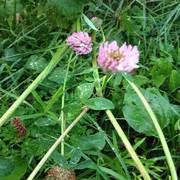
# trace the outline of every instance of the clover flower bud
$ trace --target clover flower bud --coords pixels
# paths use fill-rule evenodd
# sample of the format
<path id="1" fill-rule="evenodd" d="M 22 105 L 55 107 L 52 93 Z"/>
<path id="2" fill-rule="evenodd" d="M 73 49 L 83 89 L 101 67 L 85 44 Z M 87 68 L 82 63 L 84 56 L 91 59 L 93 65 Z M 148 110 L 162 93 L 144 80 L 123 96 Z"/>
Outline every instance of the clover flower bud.
<path id="1" fill-rule="evenodd" d="M 93 17 L 91 20 L 96 27 L 99 28 L 102 26 L 103 20 L 97 17 Z"/>

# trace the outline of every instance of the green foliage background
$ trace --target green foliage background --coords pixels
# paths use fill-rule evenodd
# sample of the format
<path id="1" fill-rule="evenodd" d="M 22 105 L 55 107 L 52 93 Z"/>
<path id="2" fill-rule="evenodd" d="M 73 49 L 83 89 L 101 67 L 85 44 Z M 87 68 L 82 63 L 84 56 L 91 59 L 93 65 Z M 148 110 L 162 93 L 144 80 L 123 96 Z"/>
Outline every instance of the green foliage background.
<path id="1" fill-rule="evenodd" d="M 104 94 L 106 99 L 96 99 L 94 92 L 95 87 L 91 64 L 91 55 L 77 56 L 69 49 L 64 57 L 43 82 L 23 102 L 0 130 L 0 179 L 6 180 L 15 179 L 26 179 L 36 165 L 60 134 L 59 114 L 63 110 L 67 126 L 76 118 L 85 104 L 93 109 L 73 129 L 65 139 L 65 156 L 60 155 L 60 145 L 46 163 L 39 173 L 36 179 L 43 179 L 48 171 L 53 165 L 57 164 L 65 168 L 74 169 L 78 179 L 141 179 L 130 156 L 107 118 L 101 109 L 111 109 L 139 155 L 151 175 L 156 179 L 168 179 L 169 173 L 164 154 L 155 130 L 140 100 L 120 74 L 112 76 L 109 80 Z M 180 5 L 177 1 L 138 1 L 100 0 L 96 1 L 84 0 L 30 0 L 26 1 L 18 0 L 0 0 L 0 116 L 2 116 L 11 105 L 47 65 L 62 42 L 72 33 L 72 29 L 80 29 L 92 33 L 91 29 L 84 20 L 82 14 L 86 15 L 90 19 L 95 15 L 103 20 L 102 30 L 97 33 L 97 44 L 103 41 L 102 32 L 107 41 L 117 40 L 120 46 L 125 41 L 129 44 L 137 45 L 140 52 L 140 67 L 131 77 L 132 81 L 139 87 L 151 106 L 160 123 L 171 151 L 172 156 L 178 171 L 180 165 L 179 161 L 180 125 L 180 80 L 180 52 L 179 43 L 180 27 L 179 23 Z M 11 119 L 18 116 L 27 128 L 27 136 L 14 140 L 17 132 L 10 123 Z M 61 110 L 62 96 L 65 95 L 65 106 Z M 73 56 L 73 61 L 69 62 L 70 56 Z M 68 73 L 66 82 L 64 81 L 67 71 Z M 100 76 L 105 75 L 100 69 Z M 76 22 L 80 22 L 80 28 Z"/>

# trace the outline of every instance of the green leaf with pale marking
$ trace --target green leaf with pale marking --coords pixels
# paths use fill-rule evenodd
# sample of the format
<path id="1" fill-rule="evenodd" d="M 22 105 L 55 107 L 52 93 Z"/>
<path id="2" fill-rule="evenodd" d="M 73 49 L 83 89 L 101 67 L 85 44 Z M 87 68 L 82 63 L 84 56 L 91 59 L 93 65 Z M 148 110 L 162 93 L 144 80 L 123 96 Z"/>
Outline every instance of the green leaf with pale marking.
<path id="1" fill-rule="evenodd" d="M 147 111 L 138 96 L 134 91 L 129 91 L 129 89 L 125 95 L 124 103 L 125 105 L 123 108 L 123 112 L 125 119 L 132 128 L 136 131 L 142 133 L 144 133 L 150 136 L 156 136 L 157 132 Z M 166 100 L 164 98 L 157 90 L 153 88 L 151 90 L 150 88 L 145 90 L 141 89 L 141 91 L 145 97 L 150 106 L 154 113 L 162 129 L 166 127 L 169 123 L 171 118 L 172 118 L 171 104 Z"/>
<path id="2" fill-rule="evenodd" d="M 81 136 L 77 138 L 73 138 L 73 142 L 76 144 L 74 145 L 78 147 L 82 150 L 93 150 L 91 149 L 101 150 L 103 149 L 106 143 L 105 142 L 105 137 L 103 132 L 98 132 L 100 133 L 97 133 L 93 135 L 85 136 Z"/>
<path id="3" fill-rule="evenodd" d="M 73 151 L 72 156 L 70 160 L 70 164 L 76 164 L 80 161 L 82 153 L 82 151 L 78 148 L 77 148 Z"/>
<path id="4" fill-rule="evenodd" d="M 48 79 L 49 80 L 53 82 L 58 83 L 60 85 L 61 85 L 65 82 L 64 81 L 66 75 L 66 71 L 65 69 L 60 67 L 58 67 L 54 68 L 54 69 L 49 76 Z M 70 73 L 68 73 L 67 78 L 67 83 L 69 83 L 72 79 L 73 81 L 74 74 Z"/>
<path id="5" fill-rule="evenodd" d="M 90 108 L 94 110 L 101 110 L 114 109 L 114 104 L 109 100 L 104 98 L 98 97 L 96 98 L 92 98 L 88 100 L 85 101 L 85 105 Z"/>
<path id="6" fill-rule="evenodd" d="M 28 69 L 37 70 L 35 71 L 40 72 L 45 69 L 45 68 L 48 64 L 48 63 L 45 58 L 37 56 L 38 55 L 32 55 L 29 59 L 26 65 L 26 66 Z"/>
<path id="7" fill-rule="evenodd" d="M 50 116 L 48 117 L 44 117 L 40 118 L 37 120 L 36 120 L 34 124 L 39 127 L 50 126 L 57 124 L 58 120 L 56 120 L 52 118 Z"/>
<path id="8" fill-rule="evenodd" d="M 51 155 L 51 157 L 54 161 L 55 163 L 63 165 L 67 165 L 67 161 L 65 157 L 58 152 L 56 151 L 54 151 Z"/>
<path id="9" fill-rule="evenodd" d="M 93 89 L 94 87 L 93 83 L 85 83 L 83 84 L 82 84 L 77 87 L 78 91 L 78 96 L 79 94 L 80 99 L 85 100 L 89 98 L 93 93 Z"/>

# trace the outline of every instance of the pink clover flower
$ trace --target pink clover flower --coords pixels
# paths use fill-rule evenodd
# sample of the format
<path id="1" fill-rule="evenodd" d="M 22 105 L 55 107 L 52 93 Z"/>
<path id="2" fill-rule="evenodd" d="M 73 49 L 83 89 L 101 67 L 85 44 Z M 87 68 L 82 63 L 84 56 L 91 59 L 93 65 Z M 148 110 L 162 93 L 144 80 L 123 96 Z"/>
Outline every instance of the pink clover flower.
<path id="1" fill-rule="evenodd" d="M 120 72 L 124 73 L 128 73 L 132 71 L 134 69 L 140 67 L 136 64 L 139 62 L 139 52 L 137 46 L 126 45 L 126 43 L 125 43 L 120 47 L 118 46 L 116 41 L 113 41 L 113 42 L 109 44 L 110 43 L 106 41 L 103 45 L 100 45 L 99 49 L 98 60 L 98 64 L 104 71 L 108 71 L 114 73 Z"/>
<path id="2" fill-rule="evenodd" d="M 89 33 L 83 32 L 75 32 L 70 36 L 68 37 L 66 41 L 69 46 L 78 54 L 82 55 L 90 53 L 92 50 L 92 46 L 91 37 L 87 34 Z"/>

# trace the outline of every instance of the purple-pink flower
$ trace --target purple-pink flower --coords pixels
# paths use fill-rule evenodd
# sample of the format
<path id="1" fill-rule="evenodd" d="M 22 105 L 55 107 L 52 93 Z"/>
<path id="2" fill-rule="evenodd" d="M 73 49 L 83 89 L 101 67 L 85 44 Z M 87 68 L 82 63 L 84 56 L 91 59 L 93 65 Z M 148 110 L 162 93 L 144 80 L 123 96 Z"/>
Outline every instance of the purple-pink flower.
<path id="1" fill-rule="evenodd" d="M 126 45 L 126 43 L 125 43 L 120 47 L 118 46 L 116 41 L 114 41 L 111 43 L 105 42 L 102 46 L 101 44 L 99 48 L 98 61 L 98 65 L 105 71 L 109 71 L 113 73 L 121 72 L 124 73 L 128 73 L 132 71 L 134 69 L 140 67 L 136 64 L 139 62 L 139 52 L 137 48 L 137 46 Z"/>
<path id="2" fill-rule="evenodd" d="M 92 46 L 91 37 L 87 34 L 89 33 L 83 32 L 75 32 L 70 36 L 68 37 L 66 41 L 67 43 L 76 53 L 81 55 L 82 54 L 87 54 L 91 52 L 92 50 Z"/>

